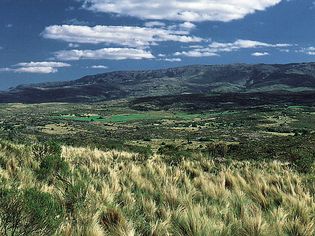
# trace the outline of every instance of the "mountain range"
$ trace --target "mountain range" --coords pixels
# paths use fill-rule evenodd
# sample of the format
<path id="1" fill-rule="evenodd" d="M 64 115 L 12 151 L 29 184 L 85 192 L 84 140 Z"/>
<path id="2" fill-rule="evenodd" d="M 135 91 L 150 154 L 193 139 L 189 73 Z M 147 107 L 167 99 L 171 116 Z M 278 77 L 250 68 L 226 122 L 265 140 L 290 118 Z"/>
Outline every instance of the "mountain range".
<path id="1" fill-rule="evenodd" d="M 246 64 L 214 65 L 196 65 L 174 68 L 156 70 L 136 71 L 120 71 L 86 76 L 80 79 L 71 81 L 46 83 L 26 85 L 21 85 L 6 91 L 0 93 L 0 102 L 4 103 L 11 102 L 33 103 L 54 102 L 93 102 L 118 99 L 188 94 L 236 93 L 249 93 L 281 91 L 292 92 L 315 91 L 315 63 L 295 63 L 291 64 L 258 64 L 254 65 Z"/>

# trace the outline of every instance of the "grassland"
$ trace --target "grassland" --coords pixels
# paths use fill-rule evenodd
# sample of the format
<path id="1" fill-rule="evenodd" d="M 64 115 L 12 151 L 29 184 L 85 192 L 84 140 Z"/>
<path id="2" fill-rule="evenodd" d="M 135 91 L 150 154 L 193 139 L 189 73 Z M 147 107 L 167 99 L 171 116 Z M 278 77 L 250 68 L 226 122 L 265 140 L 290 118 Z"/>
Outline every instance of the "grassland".
<path id="1" fill-rule="evenodd" d="M 1 160 L 0 176 L 2 189 L 36 189 L 55 198 L 63 210 L 57 216 L 58 224 L 48 229 L 35 231 L 33 235 L 44 235 L 44 232 L 49 232 L 53 235 L 206 235 L 314 235 L 315 231 L 314 216 L 315 210 L 314 193 L 314 184 L 312 175 L 299 173 L 290 168 L 289 164 L 272 161 L 268 162 L 218 162 L 206 156 L 195 155 L 189 159 L 183 159 L 175 165 L 170 165 L 167 157 L 160 155 L 153 155 L 146 158 L 136 153 L 117 151 L 103 151 L 94 149 L 63 146 L 60 162 L 68 168 L 66 172 L 54 165 L 48 166 L 42 165 L 46 157 L 39 158 L 34 148 L 18 145 L 8 142 L 1 142 L 0 148 Z M 22 235 L 23 229 L 21 222 L 15 234 L 11 234 L 10 228 L 4 235 Z M 45 168 L 45 176 L 40 178 L 41 168 Z M 2 234 L 7 226 L 0 224 Z M 0 220 L 6 220 L 0 216 Z"/>
<path id="2" fill-rule="evenodd" d="M 0 106 L 0 235 L 84 235 L 88 236 L 115 235 L 201 235 L 269 235 L 308 236 L 315 235 L 315 187 L 314 183 L 315 165 L 315 108 L 310 105 L 262 104 L 254 105 L 252 100 L 242 105 L 233 106 L 229 103 L 218 107 L 190 99 L 187 103 L 177 99 L 181 104 L 162 103 L 155 100 L 153 105 L 146 98 L 141 103 L 125 100 L 88 104 L 53 103 L 47 104 L 4 104 Z"/>

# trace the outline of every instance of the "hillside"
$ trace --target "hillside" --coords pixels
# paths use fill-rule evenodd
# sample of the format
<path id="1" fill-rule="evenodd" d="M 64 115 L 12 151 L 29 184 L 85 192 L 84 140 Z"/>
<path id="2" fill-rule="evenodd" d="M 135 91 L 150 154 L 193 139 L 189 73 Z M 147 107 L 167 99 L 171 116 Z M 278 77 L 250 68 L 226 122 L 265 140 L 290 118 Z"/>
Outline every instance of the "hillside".
<path id="1" fill-rule="evenodd" d="M 177 236 L 192 235 L 315 235 L 314 216 L 315 205 L 312 178 L 303 173 L 297 173 L 286 164 L 278 162 L 217 162 L 205 156 L 197 155 L 189 159 L 177 159 L 176 164 L 170 164 L 170 156 L 156 155 L 145 158 L 137 153 L 110 151 L 105 152 L 97 149 L 77 148 L 67 146 L 59 147 L 54 144 L 35 144 L 31 146 L 18 145 L 10 142 L 0 141 L 1 166 L 0 177 L 3 182 L 0 189 L 0 235 L 89 235 L 93 236 L 110 235 L 115 236 L 132 235 L 172 235 Z"/>
<path id="2" fill-rule="evenodd" d="M 298 63 L 294 64 L 286 64 L 268 65 L 264 64 L 252 65 L 243 64 L 221 65 L 199 65 L 157 70 L 114 72 L 88 76 L 72 81 L 19 86 L 9 91 L 0 93 L 0 102 L 22 102 L 27 103 L 50 102 L 88 102 L 118 99 L 132 97 L 162 96 L 169 95 L 176 95 L 190 93 L 206 94 L 220 92 L 259 92 L 282 91 L 298 92 L 303 91 L 315 91 L 315 63 Z"/>

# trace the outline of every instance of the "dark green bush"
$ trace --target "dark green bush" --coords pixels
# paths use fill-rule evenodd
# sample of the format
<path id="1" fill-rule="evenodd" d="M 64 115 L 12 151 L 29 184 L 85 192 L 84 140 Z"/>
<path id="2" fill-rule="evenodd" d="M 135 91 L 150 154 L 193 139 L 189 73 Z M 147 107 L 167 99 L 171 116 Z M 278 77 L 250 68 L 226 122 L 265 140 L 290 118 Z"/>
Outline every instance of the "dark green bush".
<path id="1" fill-rule="evenodd" d="M 188 151 L 184 150 L 182 150 L 178 147 L 174 145 L 168 144 L 161 146 L 160 147 L 157 152 L 158 154 L 163 155 L 163 161 L 170 165 L 176 166 L 180 164 L 184 159 L 189 158 L 192 156 L 192 153 Z"/>
<path id="2" fill-rule="evenodd" d="M 299 148 L 298 148 L 290 151 L 289 155 L 294 167 L 298 172 L 305 173 L 309 173 L 312 171 L 315 159 L 315 153 L 314 153 L 310 150 L 303 149 Z"/>
<path id="3" fill-rule="evenodd" d="M 149 146 L 141 146 L 131 145 L 127 145 L 129 146 L 125 146 L 125 150 L 136 153 L 141 154 L 139 155 L 145 159 L 149 157 L 153 154 L 153 152 L 151 148 L 151 146 L 147 145 Z"/>
<path id="4" fill-rule="evenodd" d="M 39 180 L 45 180 L 49 182 L 51 182 L 55 180 L 56 179 L 63 180 L 69 175 L 70 171 L 68 163 L 61 157 L 57 155 L 52 155 L 54 156 L 47 156 L 43 158 L 40 164 L 39 168 L 36 172 Z"/>
<path id="5" fill-rule="evenodd" d="M 121 140 L 111 140 L 109 139 L 105 141 L 105 142 L 100 148 L 104 146 L 105 146 L 106 149 L 111 150 L 124 150 L 124 142 Z"/>
<path id="6" fill-rule="evenodd" d="M 58 201 L 49 193 L 43 193 L 33 188 L 25 190 L 0 189 L 0 234 L 3 235 L 17 236 L 24 235 L 52 235 L 56 230 L 62 221 L 63 219 L 63 213 L 62 208 Z"/>

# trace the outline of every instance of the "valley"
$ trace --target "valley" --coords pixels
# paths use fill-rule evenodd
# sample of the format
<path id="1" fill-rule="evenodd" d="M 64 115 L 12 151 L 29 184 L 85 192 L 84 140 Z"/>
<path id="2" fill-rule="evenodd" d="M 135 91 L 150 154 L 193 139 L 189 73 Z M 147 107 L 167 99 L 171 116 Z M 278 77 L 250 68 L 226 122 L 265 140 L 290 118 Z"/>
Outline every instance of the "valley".
<path id="1" fill-rule="evenodd" d="M 269 145 L 276 141 L 284 150 L 277 150 L 269 156 L 265 153 L 261 153 L 263 159 L 287 159 L 281 152 L 285 151 L 286 145 L 296 142 L 303 143 L 303 139 L 307 140 L 306 144 L 315 137 L 315 109 L 312 102 L 313 94 L 269 94 L 253 94 L 225 94 L 209 96 L 195 95 L 170 96 L 111 101 L 96 103 L 79 103 L 11 104 L 1 105 L 1 138 L 24 141 L 30 137 L 34 140 L 53 140 L 70 145 L 95 147 L 103 149 L 122 149 L 125 145 L 132 150 L 147 152 L 156 152 L 165 145 L 172 145 L 180 150 L 192 153 L 206 152 L 210 144 L 223 142 L 233 144 L 231 154 L 237 158 L 252 159 L 252 157 L 244 157 L 242 153 L 252 146 L 256 148 L 256 144 Z M 300 99 L 290 99 L 294 96 Z"/>

